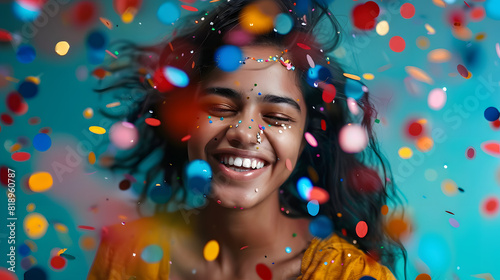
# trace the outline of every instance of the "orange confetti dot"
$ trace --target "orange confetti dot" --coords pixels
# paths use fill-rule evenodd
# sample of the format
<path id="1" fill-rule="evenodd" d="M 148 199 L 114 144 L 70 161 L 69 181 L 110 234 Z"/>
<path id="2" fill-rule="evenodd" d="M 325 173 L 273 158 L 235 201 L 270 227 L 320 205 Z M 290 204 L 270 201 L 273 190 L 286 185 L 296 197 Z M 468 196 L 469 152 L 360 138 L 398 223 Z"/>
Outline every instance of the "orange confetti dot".
<path id="1" fill-rule="evenodd" d="M 82 236 L 79 241 L 81 249 L 89 251 L 92 250 L 96 247 L 96 239 L 90 236 Z"/>
<path id="2" fill-rule="evenodd" d="M 391 50 L 395 52 L 400 52 L 404 51 L 406 45 L 405 41 L 402 37 L 398 36 L 395 36 L 391 38 L 389 44 Z"/>
<path id="3" fill-rule="evenodd" d="M 161 124 L 160 120 L 153 118 L 146 118 L 145 121 L 148 125 L 153 126 L 159 126 Z"/>
<path id="4" fill-rule="evenodd" d="M 329 193 L 325 190 L 319 187 L 314 186 L 311 190 L 309 200 L 317 200 L 319 204 L 321 204 L 326 203 L 329 199 Z"/>
<path id="5" fill-rule="evenodd" d="M 430 275 L 423 273 L 424 274 L 419 274 L 416 278 L 415 280 L 431 280 L 431 279 Z"/>
<path id="6" fill-rule="evenodd" d="M 381 211 L 382 215 L 387 215 L 389 210 L 389 207 L 387 205 L 383 205 L 381 208 Z"/>

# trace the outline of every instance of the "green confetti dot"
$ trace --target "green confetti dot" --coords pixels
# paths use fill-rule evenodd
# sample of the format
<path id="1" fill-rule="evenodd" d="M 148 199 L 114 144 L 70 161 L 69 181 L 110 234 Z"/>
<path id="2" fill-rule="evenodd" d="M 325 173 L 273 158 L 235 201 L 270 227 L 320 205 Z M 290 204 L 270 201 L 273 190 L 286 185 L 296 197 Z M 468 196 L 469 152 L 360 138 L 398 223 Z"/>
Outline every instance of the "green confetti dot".
<path id="1" fill-rule="evenodd" d="M 380 123 L 380 121 L 381 120 L 377 119 L 376 118 L 375 123 Z"/>
<path id="2" fill-rule="evenodd" d="M 211 116 L 208 116 L 208 119 L 211 119 Z"/>
<path id="3" fill-rule="evenodd" d="M 257 86 L 257 84 L 254 84 L 254 86 Z"/>
<path id="4" fill-rule="evenodd" d="M 222 122 L 223 118 L 223 117 L 221 117 L 220 119 Z"/>
<path id="5" fill-rule="evenodd" d="M 251 129 L 251 126 L 249 126 L 249 129 Z"/>
<path id="6" fill-rule="evenodd" d="M 295 237 L 298 235 L 295 233 L 293 233 L 292 236 Z"/>

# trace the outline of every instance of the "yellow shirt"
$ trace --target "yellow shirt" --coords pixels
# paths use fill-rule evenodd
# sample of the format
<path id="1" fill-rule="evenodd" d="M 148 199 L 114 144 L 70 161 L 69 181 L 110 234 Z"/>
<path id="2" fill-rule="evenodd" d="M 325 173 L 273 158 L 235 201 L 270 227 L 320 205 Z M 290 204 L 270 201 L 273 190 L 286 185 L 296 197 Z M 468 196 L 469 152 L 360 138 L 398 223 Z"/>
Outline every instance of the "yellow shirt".
<path id="1" fill-rule="evenodd" d="M 170 259 L 168 255 L 170 247 L 170 238 L 168 226 L 165 222 L 160 222 L 154 217 L 147 217 L 134 221 L 103 228 L 101 242 L 87 279 L 92 280 L 168 280 L 170 268 Z M 354 246 L 333 233 L 329 238 L 323 239 L 314 238 L 302 257 L 301 274 L 296 280 L 338 279 L 347 280 L 358 280 L 364 276 L 370 276 L 378 280 L 387 279 L 395 279 L 389 269 L 370 258 Z M 149 245 L 157 245 L 163 249 L 163 255 L 160 261 L 155 263 L 146 263 L 141 257 L 142 250 Z"/>

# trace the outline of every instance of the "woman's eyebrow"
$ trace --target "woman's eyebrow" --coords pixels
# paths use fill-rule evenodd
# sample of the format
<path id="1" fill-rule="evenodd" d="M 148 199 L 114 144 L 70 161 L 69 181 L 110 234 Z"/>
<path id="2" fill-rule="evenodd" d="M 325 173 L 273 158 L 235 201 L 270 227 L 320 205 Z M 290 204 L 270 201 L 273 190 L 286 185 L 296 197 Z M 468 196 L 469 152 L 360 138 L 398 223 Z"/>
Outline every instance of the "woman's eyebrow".
<path id="1" fill-rule="evenodd" d="M 236 99 L 241 100 L 242 94 L 239 92 L 229 88 L 212 87 L 204 89 L 204 95 L 211 94 L 215 94 L 224 97 L 232 99 Z M 301 113 L 301 109 L 298 103 L 292 99 L 288 97 L 280 96 L 271 94 L 267 94 L 263 96 L 262 102 L 268 103 L 272 103 L 277 104 L 282 103 L 290 105 L 300 113 Z"/>

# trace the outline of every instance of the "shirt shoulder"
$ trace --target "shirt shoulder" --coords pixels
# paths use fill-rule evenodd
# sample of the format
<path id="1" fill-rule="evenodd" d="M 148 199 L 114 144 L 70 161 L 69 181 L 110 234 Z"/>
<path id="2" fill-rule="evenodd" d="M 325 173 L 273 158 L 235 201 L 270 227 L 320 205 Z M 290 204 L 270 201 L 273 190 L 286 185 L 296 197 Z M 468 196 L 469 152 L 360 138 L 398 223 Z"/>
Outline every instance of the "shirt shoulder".
<path id="1" fill-rule="evenodd" d="M 168 224 L 158 217 L 145 217 L 134 221 L 116 224 L 102 228 L 101 233 L 99 246 L 87 278 L 89 280 L 139 279 L 150 280 L 167 280 L 169 271 L 170 230 Z"/>
<path id="2" fill-rule="evenodd" d="M 336 234 L 332 234 L 329 238 L 324 239 L 314 238 L 303 256 L 301 267 L 301 275 L 296 279 L 301 280 L 334 279 L 347 280 L 358 280 L 364 276 L 370 276 L 378 280 L 385 279 L 394 280 L 396 279 L 388 268 L 379 263 L 351 244 Z"/>

